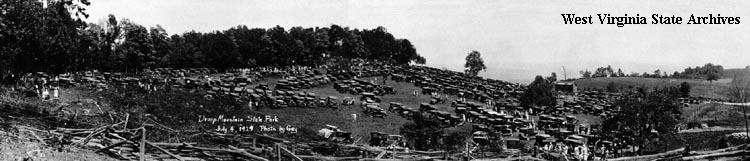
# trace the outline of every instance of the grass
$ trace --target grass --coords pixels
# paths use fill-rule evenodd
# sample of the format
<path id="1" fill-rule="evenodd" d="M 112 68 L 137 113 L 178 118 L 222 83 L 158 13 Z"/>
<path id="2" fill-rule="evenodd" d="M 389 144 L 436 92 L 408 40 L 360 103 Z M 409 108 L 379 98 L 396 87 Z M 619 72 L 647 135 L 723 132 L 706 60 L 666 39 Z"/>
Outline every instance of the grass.
<path id="1" fill-rule="evenodd" d="M 701 79 L 683 79 L 661 78 L 652 78 L 630 77 L 608 77 L 606 78 L 598 78 L 580 79 L 575 81 L 579 89 L 605 89 L 610 82 L 613 82 L 618 89 L 623 89 L 643 87 L 651 88 L 658 87 L 671 87 L 678 86 L 683 82 L 688 82 L 691 86 L 691 95 L 709 98 L 720 99 L 729 99 L 730 97 L 728 91 L 730 87 L 731 79 L 726 78 L 711 82 Z"/>
<path id="2" fill-rule="evenodd" d="M 676 134 L 672 137 L 665 138 L 665 144 L 661 145 L 665 151 L 681 148 L 685 147 L 686 145 L 690 146 L 692 150 L 707 150 L 718 149 L 720 145 L 719 141 L 721 137 L 734 133 L 739 131 L 731 130 L 727 130 L 723 131 L 711 131 L 692 133 L 680 133 Z M 737 145 L 739 143 L 733 143 L 733 145 Z"/>
<path id="3" fill-rule="evenodd" d="M 742 109 L 741 107 L 724 105 L 718 104 L 699 104 L 697 105 L 691 105 L 688 107 L 683 109 L 683 115 L 686 121 L 695 121 L 707 123 L 710 126 L 744 126 L 744 120 Z"/>
<path id="4" fill-rule="evenodd" d="M 660 151 L 665 151 L 684 147 L 688 145 L 694 150 L 707 150 L 719 148 L 719 139 L 724 136 L 738 131 L 738 127 L 744 126 L 744 122 L 741 108 L 739 107 L 716 104 L 690 104 L 689 106 L 682 109 L 683 117 L 683 123 L 692 122 L 696 121 L 701 123 L 705 123 L 712 128 L 706 129 L 696 129 L 688 130 L 696 132 L 690 132 L 678 133 L 673 136 L 667 137 L 664 141 L 655 147 Z M 648 88 L 676 86 L 683 82 L 687 82 L 692 86 L 691 95 L 696 96 L 709 98 L 726 100 L 731 98 L 728 92 L 731 87 L 732 78 L 726 78 L 711 82 L 701 79 L 679 79 L 657 78 L 623 77 L 616 77 L 614 78 L 602 78 L 580 79 L 575 81 L 580 89 L 592 88 L 605 89 L 610 82 L 613 82 L 617 88 L 624 89 L 633 87 L 635 88 L 643 86 Z M 732 70 L 732 73 L 747 76 L 748 72 L 736 71 Z"/>
<path id="5" fill-rule="evenodd" d="M 243 117 L 250 116 L 258 116 L 263 117 L 267 116 L 278 117 L 279 122 L 271 123 L 252 123 L 256 126 L 263 125 L 276 127 L 280 126 L 284 127 L 289 126 L 297 128 L 300 133 L 292 135 L 287 133 L 271 132 L 261 132 L 270 135 L 286 138 L 297 141 L 306 141 L 314 137 L 316 131 L 328 124 L 336 126 L 343 130 L 352 132 L 355 137 L 362 137 L 359 143 L 368 143 L 370 132 L 382 132 L 392 134 L 399 134 L 401 126 L 409 121 L 390 111 L 385 118 L 375 118 L 365 115 L 359 105 L 359 96 L 340 93 L 334 89 L 332 83 L 308 89 L 304 89 L 299 91 L 316 93 L 318 97 L 335 96 L 341 100 L 345 97 L 350 97 L 356 100 L 354 105 L 346 106 L 342 105 L 337 109 L 320 107 L 316 108 L 308 108 L 292 107 L 280 109 L 263 108 L 255 110 L 248 109 L 245 104 L 233 104 L 231 99 L 218 98 L 209 101 L 202 98 L 201 92 L 194 92 L 178 90 L 166 90 L 149 93 L 135 89 L 127 90 L 114 88 L 93 94 L 88 94 L 84 91 L 72 92 L 86 97 L 103 98 L 103 103 L 113 105 L 112 109 L 121 113 L 127 112 L 131 114 L 131 119 L 138 120 L 146 113 L 152 114 L 163 124 L 177 130 L 196 130 L 201 129 L 212 130 L 218 126 L 205 123 L 197 123 L 200 114 L 209 117 L 215 117 L 219 115 Z M 412 91 L 419 89 L 411 84 L 403 82 L 396 82 L 388 80 L 386 85 L 393 86 L 397 93 L 396 95 L 388 95 L 382 96 L 381 108 L 387 108 L 390 102 L 399 102 L 409 107 L 418 108 L 419 104 L 430 100 L 430 95 L 411 96 Z M 264 79 L 250 86 L 268 82 L 272 88 L 278 79 Z M 448 103 L 436 106 L 441 110 L 453 112 Z M 380 77 L 370 77 L 363 80 L 379 79 L 376 83 L 382 83 Z M 352 114 L 357 114 L 357 122 L 353 119 Z"/>
<path id="6" fill-rule="evenodd" d="M 625 89 L 633 87 L 645 87 L 649 88 L 660 87 L 679 86 L 680 83 L 685 82 L 689 83 L 692 87 L 691 91 L 691 95 L 696 96 L 710 98 L 727 100 L 731 98 L 729 91 L 731 87 L 731 83 L 734 75 L 741 77 L 745 77 L 750 75 L 745 69 L 726 69 L 724 75 L 727 77 L 732 76 L 732 78 L 725 78 L 711 82 L 701 79 L 683 79 L 661 78 L 620 77 L 580 79 L 575 81 L 580 89 L 594 88 L 603 89 L 612 81 L 617 88 Z M 741 108 L 737 107 L 717 104 L 692 104 L 687 107 L 683 108 L 683 122 L 689 122 L 696 121 L 706 123 L 710 126 L 744 126 L 744 122 Z"/>
<path id="7" fill-rule="evenodd" d="M 385 118 L 377 118 L 369 117 L 363 113 L 359 105 L 359 101 L 355 101 L 355 104 L 351 106 L 341 106 L 336 110 L 328 108 L 300 108 L 294 107 L 282 109 L 263 109 L 257 112 L 260 114 L 278 116 L 282 124 L 287 124 L 298 127 L 302 127 L 317 130 L 324 127 L 328 124 L 336 126 L 343 130 L 350 131 L 356 136 L 362 137 L 361 143 L 369 141 L 369 136 L 370 132 L 382 132 L 392 134 L 399 134 L 399 128 L 404 124 L 410 121 L 399 116 L 398 114 L 389 112 Z M 386 109 L 390 102 L 398 102 L 403 104 L 408 107 L 417 108 L 420 103 L 427 102 L 432 98 L 428 95 L 411 96 L 412 91 L 420 89 L 410 83 L 387 80 L 385 85 L 393 86 L 397 93 L 394 95 L 386 95 L 381 97 L 381 107 Z M 360 96 L 340 93 L 333 88 L 333 83 L 305 90 L 314 93 L 319 96 L 335 96 L 342 100 L 345 97 L 350 97 L 358 100 Z M 447 103 L 436 106 L 439 110 L 453 112 Z M 372 80 L 378 84 L 383 83 L 379 76 L 378 77 L 364 78 L 362 80 Z M 353 121 L 352 114 L 357 114 L 357 121 Z"/>

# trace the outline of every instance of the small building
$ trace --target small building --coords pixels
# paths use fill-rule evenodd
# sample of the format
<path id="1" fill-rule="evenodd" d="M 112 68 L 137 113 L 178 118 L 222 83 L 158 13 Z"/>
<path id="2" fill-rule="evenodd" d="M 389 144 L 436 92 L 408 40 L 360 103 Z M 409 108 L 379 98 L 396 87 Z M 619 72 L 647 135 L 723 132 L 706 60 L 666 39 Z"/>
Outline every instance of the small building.
<path id="1" fill-rule="evenodd" d="M 577 85 L 576 83 L 571 81 L 567 82 L 563 81 L 558 81 L 554 83 L 555 85 L 555 89 L 557 92 L 568 93 L 577 93 Z"/>

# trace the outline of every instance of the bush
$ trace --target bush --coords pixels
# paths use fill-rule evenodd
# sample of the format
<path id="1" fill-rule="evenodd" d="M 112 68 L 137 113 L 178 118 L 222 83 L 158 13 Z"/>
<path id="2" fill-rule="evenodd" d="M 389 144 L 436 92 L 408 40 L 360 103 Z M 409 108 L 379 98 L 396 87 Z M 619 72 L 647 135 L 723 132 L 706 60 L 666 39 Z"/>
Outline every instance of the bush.
<path id="1" fill-rule="evenodd" d="M 679 89 L 681 96 L 682 97 L 689 97 L 690 95 L 691 88 L 690 84 L 686 83 L 688 82 L 684 82 L 680 84 Z"/>

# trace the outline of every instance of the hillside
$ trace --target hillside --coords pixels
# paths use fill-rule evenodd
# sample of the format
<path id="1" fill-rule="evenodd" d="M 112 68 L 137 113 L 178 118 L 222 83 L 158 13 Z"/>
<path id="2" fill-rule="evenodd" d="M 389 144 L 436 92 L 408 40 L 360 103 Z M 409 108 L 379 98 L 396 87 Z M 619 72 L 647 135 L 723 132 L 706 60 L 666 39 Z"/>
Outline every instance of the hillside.
<path id="1" fill-rule="evenodd" d="M 641 87 L 641 86 L 649 88 L 660 87 L 677 86 L 683 82 L 687 82 L 692 86 L 691 95 L 695 96 L 719 99 L 730 99 L 727 90 L 732 86 L 730 84 L 735 77 L 750 77 L 750 70 L 744 69 L 725 69 L 721 79 L 711 82 L 701 79 L 686 79 L 664 78 L 653 78 L 631 77 L 616 77 L 598 78 L 580 79 L 573 81 L 578 85 L 579 89 L 606 89 L 606 86 L 612 81 L 618 89 L 624 89 Z"/>
<path id="2" fill-rule="evenodd" d="M 579 79 L 575 81 L 579 89 L 606 89 L 606 86 L 612 81 L 618 89 L 624 89 L 642 87 L 652 88 L 657 87 L 662 87 L 677 86 L 683 82 L 687 82 L 692 86 L 691 95 L 695 96 L 719 99 L 728 99 L 729 97 L 727 91 L 730 86 L 731 79 L 722 79 L 712 82 L 700 79 L 682 79 L 660 78 L 623 77 L 611 77 L 607 78 L 601 78 Z"/>
<path id="3" fill-rule="evenodd" d="M 750 70 L 742 68 L 736 68 L 734 69 L 725 69 L 723 73 L 722 77 L 727 78 L 734 78 L 735 76 L 740 77 L 750 77 Z"/>
<path id="4" fill-rule="evenodd" d="M 134 101 L 145 106 L 150 106 L 147 111 L 154 114 L 153 118 L 172 129 L 180 131 L 189 131 L 215 127 L 211 125 L 195 123 L 199 114 L 211 116 L 215 113 L 226 113 L 236 116 L 265 115 L 278 117 L 279 122 L 266 124 L 274 126 L 287 126 L 298 128 L 299 133 L 295 135 L 270 132 L 265 134 L 280 137 L 294 141 L 304 141 L 315 140 L 316 131 L 328 124 L 337 126 L 343 130 L 349 131 L 359 140 L 358 144 L 367 144 L 370 139 L 370 132 L 384 132 L 390 134 L 400 134 L 399 128 L 410 121 L 392 112 L 388 112 L 386 118 L 373 118 L 364 114 L 358 103 L 354 105 L 341 105 L 338 109 L 324 108 L 302 108 L 294 107 L 278 109 L 264 108 L 252 110 L 238 109 L 225 102 L 217 103 L 218 99 L 210 101 L 203 100 L 202 95 L 186 91 L 175 90 L 146 93 L 137 90 L 119 91 L 115 88 L 101 91 L 92 91 L 82 87 L 62 89 L 60 101 L 46 101 L 30 98 L 24 98 L 17 93 L 7 92 L 5 88 L 0 89 L 0 107 L 6 112 L 0 112 L 0 128 L 15 125 L 35 127 L 46 130 L 62 126 L 54 123 L 63 121 L 53 120 L 44 122 L 28 120 L 38 120 L 38 118 L 59 118 L 57 117 L 37 114 L 37 108 L 49 110 L 58 107 L 67 111 L 86 111 L 98 116 L 99 110 L 95 106 L 90 106 L 97 103 L 77 103 L 81 102 L 101 102 L 101 109 L 108 113 L 116 111 L 112 104 L 121 104 Z M 91 157 L 86 159 L 69 159 L 73 160 L 102 160 L 111 159 L 90 150 L 69 149 L 66 153 L 56 152 L 48 146 L 36 145 L 41 143 L 31 141 L 27 143 L 18 143 L 13 140 L 0 140 L 1 144 L 0 149 L 13 152 L 6 155 L 0 155 L 0 160 L 11 160 L 7 158 L 31 158 L 38 159 L 47 157 L 58 158 L 74 158 L 72 151 Z M 389 102 L 399 102 L 409 107 L 417 108 L 419 104 L 431 100 L 429 95 L 411 96 L 411 92 L 419 88 L 410 83 L 387 80 L 387 85 L 395 87 L 397 94 L 393 95 L 386 95 L 382 97 L 381 107 L 386 108 Z M 337 92 L 331 83 L 313 88 L 302 90 L 315 93 L 319 96 L 335 96 L 341 99 L 345 97 L 351 97 L 358 100 L 359 96 Z M 4 106 L 14 102 L 20 102 L 36 108 L 29 108 L 27 113 L 33 113 L 35 117 L 20 117 L 18 112 L 6 108 L 18 106 Z M 108 120 L 78 119 L 80 128 L 88 128 L 97 127 L 107 124 Z M 19 140 L 34 140 L 31 134 L 23 133 L 11 133 L 0 130 L 0 135 L 9 135 L 18 136 Z M 168 133 L 154 129 L 148 137 L 157 140 L 169 140 L 171 135 L 155 136 Z M 437 105 L 439 110 L 453 112 L 448 104 Z M 252 84 L 263 83 L 275 84 L 277 79 L 268 79 Z M 185 106 L 167 106 L 167 104 L 178 104 L 183 101 Z M 179 111 L 159 107 L 181 107 Z M 38 154 L 27 154 L 25 152 L 39 150 Z M 210 140 L 192 139 L 197 142 L 210 142 Z M 352 114 L 358 114 L 357 120 L 353 121 Z M 156 115 L 170 112 L 171 116 L 161 115 Z M 139 120 L 138 116 L 132 116 L 132 120 Z M 375 77 L 362 78 L 374 81 Z M 191 137 L 184 137 L 179 139 L 188 139 Z M 65 104 L 64 107 L 58 104 Z"/>

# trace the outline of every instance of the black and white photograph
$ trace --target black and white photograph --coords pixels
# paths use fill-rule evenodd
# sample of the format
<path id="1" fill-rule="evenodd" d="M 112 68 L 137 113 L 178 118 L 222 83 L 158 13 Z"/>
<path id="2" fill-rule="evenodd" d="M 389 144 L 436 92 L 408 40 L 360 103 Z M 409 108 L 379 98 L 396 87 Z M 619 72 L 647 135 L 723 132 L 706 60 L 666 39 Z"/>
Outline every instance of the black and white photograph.
<path id="1" fill-rule="evenodd" d="M 750 1 L 736 0 L 403 0 L 0 0 L 0 161 L 423 161 L 750 161 Z"/>

